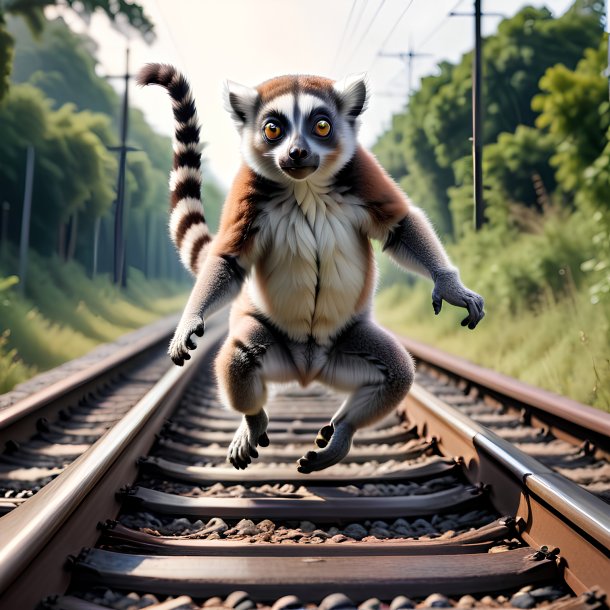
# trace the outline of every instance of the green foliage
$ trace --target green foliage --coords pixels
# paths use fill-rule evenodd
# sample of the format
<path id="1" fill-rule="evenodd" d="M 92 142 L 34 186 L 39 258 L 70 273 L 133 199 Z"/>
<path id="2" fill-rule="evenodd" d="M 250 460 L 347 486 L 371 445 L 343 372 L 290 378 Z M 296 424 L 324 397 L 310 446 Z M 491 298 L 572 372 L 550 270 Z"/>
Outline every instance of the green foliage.
<path id="1" fill-rule="evenodd" d="M 116 170 L 116 161 L 96 133 L 109 123 L 107 118 L 87 112 L 77 113 L 72 105 L 66 105 L 54 112 L 41 92 L 27 84 L 14 87 L 0 110 L 0 129 L 4 136 L 0 141 L 0 181 L 3 185 L 3 196 L 14 204 L 21 201 L 24 181 L 26 149 L 29 144 L 33 145 L 36 153 L 32 207 L 33 211 L 31 229 L 32 242 L 43 252 L 49 253 L 57 249 L 58 226 L 76 212 L 93 217 L 109 212 L 114 196 L 111 179 Z M 14 205 L 12 213 L 15 230 L 10 232 L 17 236 L 18 206 Z"/>
<path id="2" fill-rule="evenodd" d="M 16 242 L 20 231 L 19 222 L 23 197 L 26 148 L 30 144 L 34 146 L 36 155 L 32 217 L 31 243 L 39 252 L 48 255 L 56 252 L 61 258 L 71 258 L 74 251 L 79 262 L 92 268 L 92 238 L 97 219 L 103 218 L 98 269 L 109 270 L 112 263 L 112 208 L 117 180 L 118 154 L 108 149 L 118 145 L 120 101 L 114 90 L 95 73 L 95 61 L 91 53 L 93 42 L 87 37 L 74 34 L 61 19 L 49 22 L 38 37 L 33 37 L 21 21 L 12 18 L 8 24 L 17 39 L 14 78 L 19 83 L 0 107 L 0 127 L 5 138 L 0 142 L 0 183 L 3 196 L 11 205 L 9 234 Z M 161 256 L 176 257 L 165 245 L 168 199 L 167 176 L 172 163 L 171 138 L 154 133 L 140 110 L 131 108 L 129 112 L 129 144 L 138 150 L 127 155 L 125 210 L 125 224 L 128 236 L 127 255 L 129 264 L 148 270 L 146 246 L 150 240 L 161 240 L 164 246 Z M 204 190 L 207 215 L 213 220 L 218 216 L 223 196 L 212 177 L 208 177 Z M 144 234 L 153 224 L 156 228 L 154 236 Z"/>
<path id="3" fill-rule="evenodd" d="M 495 143 L 485 146 L 483 160 L 483 172 L 485 179 L 485 189 L 486 215 L 489 222 L 500 231 L 510 228 L 518 228 L 528 231 L 536 231 L 540 223 L 539 215 L 550 203 L 550 194 L 555 191 L 557 181 L 550 160 L 556 148 L 555 138 L 534 128 L 520 125 L 514 133 L 501 133 Z M 464 157 L 454 164 L 456 181 L 461 185 L 449 188 L 451 210 L 456 224 L 456 234 L 461 235 L 469 234 L 472 226 L 473 196 L 472 166 L 470 157 Z"/>
<path id="4" fill-rule="evenodd" d="M 15 279 L 0 278 L 0 286 L 5 285 L 4 290 L 0 290 L 0 393 L 38 371 L 47 369 L 84 354 L 100 342 L 110 341 L 131 330 L 153 321 L 159 317 L 179 310 L 185 300 L 184 286 L 168 281 L 146 281 L 136 270 L 129 270 L 134 280 L 124 293 L 111 284 L 109 277 L 101 276 L 93 280 L 87 277 L 82 267 L 75 263 L 67 264 L 57 259 L 43 259 L 31 251 L 28 277 L 28 297 L 23 299 L 13 287 Z"/>
<path id="5" fill-rule="evenodd" d="M 585 201 L 607 209 L 610 205 L 610 148 L 608 144 L 610 131 L 610 104 L 608 100 L 608 80 L 602 75 L 607 63 L 607 39 L 599 48 L 586 50 L 585 55 L 574 71 L 560 64 L 548 70 L 540 82 L 541 93 L 534 98 L 533 107 L 541 113 L 537 121 L 537 126 L 555 136 L 555 140 L 558 144 L 557 151 L 551 161 L 557 169 L 557 179 L 565 194 L 576 194 L 576 202 Z"/>
<path id="6" fill-rule="evenodd" d="M 17 355 L 17 350 L 8 348 L 7 346 L 11 332 L 6 331 L 0 335 L 0 394 L 8 391 L 18 384 L 24 381 L 29 377 L 35 374 L 38 370 L 33 367 L 29 367 L 20 360 Z"/>
<path id="7" fill-rule="evenodd" d="M 53 107 L 57 108 L 68 102 L 75 104 L 79 109 L 87 109 L 113 115 L 118 104 L 116 95 L 110 84 L 96 75 L 95 70 L 96 61 L 91 53 L 92 41 L 86 37 L 71 32 L 61 18 L 48 22 L 41 35 L 37 36 L 33 35 L 21 20 L 13 18 L 8 20 L 9 30 L 16 40 L 15 53 L 13 64 L 12 81 L 16 83 L 28 82 L 43 91 L 53 102 Z"/>
<path id="8" fill-rule="evenodd" d="M 6 29 L 6 16 L 10 15 L 20 17 L 34 35 L 40 36 L 44 29 L 47 22 L 44 13 L 45 8 L 60 3 L 56 0 L 3 0 L 0 4 L 0 101 L 4 98 L 8 91 L 9 79 L 12 68 L 13 48 L 15 39 Z M 152 40 L 154 36 L 154 27 L 152 23 L 144 13 L 143 8 L 138 4 L 124 0 L 63 0 L 62 4 L 64 3 L 85 18 L 97 10 L 101 10 L 114 22 L 118 25 L 122 17 L 130 26 L 141 33 L 145 40 Z M 55 79 L 56 85 L 63 72 L 62 70 L 51 75 L 51 80 Z M 43 73 L 40 78 L 45 78 Z"/>
<path id="9" fill-rule="evenodd" d="M 555 187 L 554 173 L 549 166 L 549 153 L 558 140 L 547 138 L 537 142 L 536 133 L 524 128 L 535 129 L 537 109 L 531 107 L 531 100 L 539 91 L 539 81 L 549 67 L 562 63 L 568 71 L 573 70 L 588 47 L 598 48 L 602 35 L 603 2 L 578 0 L 571 9 L 556 19 L 547 9 L 525 7 L 514 16 L 501 22 L 496 34 L 486 39 L 483 47 L 484 89 L 484 141 L 494 148 L 485 147 L 484 156 L 492 157 L 485 169 L 485 187 L 499 194 L 489 200 L 491 220 L 503 220 L 510 215 L 507 210 L 512 201 L 539 210 L 543 206 L 533 183 L 549 191 Z M 464 55 L 457 65 L 441 64 L 437 75 L 423 79 L 420 90 L 413 95 L 405 112 L 396 116 L 388 133 L 381 137 L 375 147 L 376 153 L 395 178 L 403 184 L 416 203 L 426 209 L 441 232 L 459 236 L 472 225 L 472 195 L 471 120 L 471 74 L 472 52 Z M 502 190 L 511 180 L 506 177 L 515 172 L 520 180 L 511 179 L 518 192 Z M 505 161 L 511 165 L 511 173 L 500 168 Z M 519 146 L 525 146 L 524 155 L 519 154 Z"/>
<path id="10" fill-rule="evenodd" d="M 453 222 L 453 232 L 460 240 L 449 249 L 468 286 L 485 296 L 487 317 L 475 331 L 467 336 L 459 324 L 462 311 L 449 307 L 436 319 L 430 305 L 431 284 L 423 280 L 403 279 L 382 259 L 382 291 L 376 304 L 382 323 L 502 372 L 605 409 L 610 410 L 610 362 L 607 351 L 610 335 L 610 110 L 607 78 L 602 75 L 607 63 L 607 42 L 602 37 L 603 3 L 595 0 L 578 0 L 563 16 L 554 20 L 547 10 L 528 7 L 501 23 L 497 35 L 490 37 L 484 46 L 486 115 L 483 166 L 487 222 L 482 232 L 472 232 L 472 161 L 465 139 L 469 132 L 469 55 L 456 66 L 443 66 L 439 76 L 423 80 L 421 90 L 412 96 L 407 113 L 394 118 L 393 129 L 378 142 L 379 156 L 392 162 L 402 186 L 415 186 L 416 202 L 434 200 L 436 206 L 448 205 Z M 434 181 L 446 185 L 445 199 L 435 190 Z M 422 151 L 426 164 L 408 158 Z M 428 180 L 431 197 L 420 200 Z"/>
<path id="11" fill-rule="evenodd" d="M 610 364 L 607 347 L 610 339 L 610 299 L 608 294 L 595 301 L 591 291 L 599 275 L 609 269 L 589 269 L 589 262 L 597 250 L 591 238 L 596 230 L 596 220 L 580 213 L 552 210 L 545 213 L 541 230 L 538 234 L 507 231 L 503 237 L 489 227 L 477 234 L 472 233 L 450 248 L 450 253 L 467 285 L 485 297 L 487 315 L 475 331 L 469 332 L 461 327 L 462 310 L 445 305 L 440 315 L 434 317 L 430 297 L 432 286 L 430 281 L 403 274 L 404 279 L 382 290 L 376 300 L 376 314 L 380 321 L 393 329 L 494 369 L 594 406 L 610 410 Z M 385 255 L 380 261 L 382 277 L 389 264 Z"/>

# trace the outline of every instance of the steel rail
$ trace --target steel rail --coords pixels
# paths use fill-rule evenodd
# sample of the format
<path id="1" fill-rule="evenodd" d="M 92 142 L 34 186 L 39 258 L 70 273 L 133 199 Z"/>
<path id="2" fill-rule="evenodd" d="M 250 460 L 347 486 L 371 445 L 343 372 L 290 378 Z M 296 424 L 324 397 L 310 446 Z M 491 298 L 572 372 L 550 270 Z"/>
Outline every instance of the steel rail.
<path id="1" fill-rule="evenodd" d="M 526 542 L 537 548 L 559 548 L 557 554 L 567 583 L 579 594 L 597 586 L 610 592 L 610 511 L 607 504 L 551 470 L 537 460 L 525 454 L 487 428 L 473 421 L 455 408 L 445 403 L 420 386 L 415 385 L 401 408 L 405 410 L 406 417 L 425 434 L 434 434 L 442 453 L 461 456 L 466 466 L 466 473 L 470 480 L 479 484 L 490 483 L 490 499 L 497 508 L 520 519 L 525 528 L 521 533 Z"/>
<path id="2" fill-rule="evenodd" d="M 610 452 L 610 414 L 568 398 L 525 383 L 495 371 L 485 368 L 416 340 L 399 336 L 398 338 L 412 355 L 419 361 L 426 363 L 451 375 L 456 376 L 482 389 L 487 393 L 502 400 L 509 399 L 525 409 L 545 423 L 550 423 L 562 428 L 572 436 L 576 435 L 582 440 L 589 440 L 607 452 Z"/>
<path id="3" fill-rule="evenodd" d="M 41 410 L 58 401 L 65 402 L 67 397 L 72 397 L 78 392 L 83 392 L 92 384 L 104 377 L 111 375 L 125 366 L 126 362 L 137 358 L 169 337 L 176 326 L 177 316 L 171 316 L 159 322 L 157 327 L 150 334 L 120 349 L 97 362 L 58 381 L 0 410 L 0 431 L 4 431 L 13 426 L 18 422 L 32 415 L 37 416 Z"/>
<path id="4" fill-rule="evenodd" d="M 125 453 L 134 447 L 137 436 L 147 433 L 152 444 L 156 429 L 145 430 L 153 417 L 162 421 L 171 411 L 197 369 L 198 352 L 183 368 L 172 367 L 135 406 L 103 436 L 59 475 L 34 496 L 0 520 L 0 607 L 4 603 L 6 591 L 31 564 L 52 540 L 56 540 L 64 525 L 93 493 L 98 485 L 114 465 L 125 458 Z M 225 333 L 224 324 L 211 324 L 206 334 L 205 341 L 213 344 Z M 139 454 L 132 456 L 133 468 Z M 210 350 L 202 347 L 199 352 Z M 91 520 L 95 515 L 89 514 Z M 38 600 L 41 592 L 37 592 Z"/>

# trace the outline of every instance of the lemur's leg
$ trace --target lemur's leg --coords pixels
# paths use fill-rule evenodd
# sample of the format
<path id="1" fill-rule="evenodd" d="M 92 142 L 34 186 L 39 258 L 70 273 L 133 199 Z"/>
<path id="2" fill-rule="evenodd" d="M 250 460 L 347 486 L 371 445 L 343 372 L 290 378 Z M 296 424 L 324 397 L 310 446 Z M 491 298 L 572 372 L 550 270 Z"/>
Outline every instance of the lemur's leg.
<path id="1" fill-rule="evenodd" d="M 357 429 L 370 425 L 385 416 L 400 403 L 410 388 L 414 375 L 414 364 L 406 350 L 386 331 L 368 319 L 362 319 L 340 335 L 330 350 L 327 363 L 320 374 L 318 380 L 340 390 L 353 392 L 334 415 L 329 425 L 322 428 L 316 441 L 321 450 L 308 452 L 299 462 L 299 471 L 305 473 L 324 469 L 338 462 L 347 455 L 350 449 L 353 435 Z"/>
<path id="2" fill-rule="evenodd" d="M 230 334 L 216 358 L 216 372 L 221 396 L 227 405 L 244 415 L 242 422 L 237 430 L 228 450 L 228 459 L 236 469 L 245 469 L 252 459 L 258 457 L 257 446 L 266 446 L 270 443 L 266 432 L 268 420 L 264 407 L 267 398 L 266 381 L 284 382 L 294 380 L 296 376 L 288 350 L 272 330 L 256 319 L 246 314 L 232 322 Z"/>

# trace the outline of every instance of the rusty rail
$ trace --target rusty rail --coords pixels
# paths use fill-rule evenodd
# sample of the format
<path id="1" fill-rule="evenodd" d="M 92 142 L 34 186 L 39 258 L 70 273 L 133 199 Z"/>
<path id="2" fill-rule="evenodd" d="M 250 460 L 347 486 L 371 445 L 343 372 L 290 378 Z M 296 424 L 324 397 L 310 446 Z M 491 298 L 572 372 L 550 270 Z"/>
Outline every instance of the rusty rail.
<path id="1" fill-rule="evenodd" d="M 580 442 L 587 441 L 591 444 L 590 450 L 601 449 L 606 455 L 610 455 L 610 414 L 568 398 L 525 383 L 495 371 L 485 368 L 421 342 L 409 338 L 399 337 L 404 346 L 419 361 L 440 370 L 453 377 L 464 381 L 471 387 L 476 387 L 484 394 L 494 397 L 504 404 L 512 405 L 523 410 L 524 415 L 556 430 L 559 429 L 564 437 L 575 438 Z"/>

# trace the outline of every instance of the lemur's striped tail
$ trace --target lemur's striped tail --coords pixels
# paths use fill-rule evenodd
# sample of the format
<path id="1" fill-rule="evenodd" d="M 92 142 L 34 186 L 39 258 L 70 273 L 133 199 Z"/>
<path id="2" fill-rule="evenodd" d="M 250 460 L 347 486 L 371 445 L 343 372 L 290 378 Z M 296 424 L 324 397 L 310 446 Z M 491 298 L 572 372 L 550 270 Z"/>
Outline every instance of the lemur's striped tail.
<path id="1" fill-rule="evenodd" d="M 184 266 L 194 274 L 198 273 L 207 254 L 212 237 L 205 220 L 201 197 L 201 148 L 199 138 L 200 129 L 195 104 L 188 81 L 177 69 L 170 65 L 152 63 L 145 66 L 138 75 L 137 82 L 141 85 L 155 84 L 164 87 L 171 97 L 175 124 L 173 168 L 170 174 L 170 202 L 171 210 L 169 224 L 170 236 L 177 248 Z"/>

